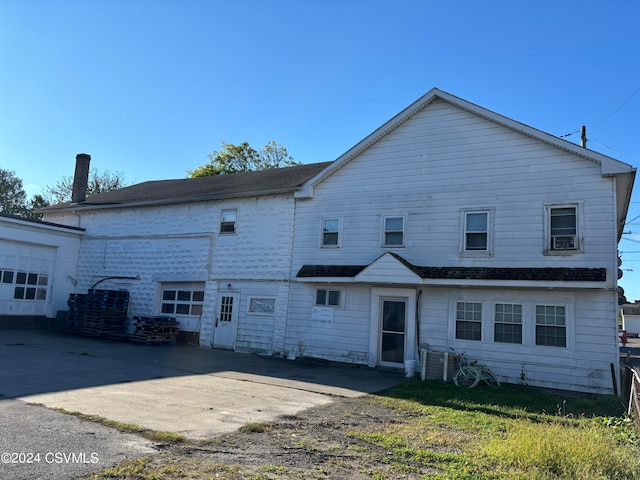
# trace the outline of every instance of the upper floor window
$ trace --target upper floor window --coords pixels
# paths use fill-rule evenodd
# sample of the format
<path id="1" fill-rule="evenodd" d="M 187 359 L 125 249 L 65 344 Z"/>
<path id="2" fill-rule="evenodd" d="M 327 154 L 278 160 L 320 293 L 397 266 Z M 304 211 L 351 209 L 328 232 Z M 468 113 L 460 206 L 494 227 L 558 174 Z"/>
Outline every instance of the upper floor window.
<path id="1" fill-rule="evenodd" d="M 536 325 L 536 345 L 545 346 L 566 347 L 567 336 L 566 331 L 566 307 L 562 305 L 536 305 L 535 309 Z"/>
<path id="2" fill-rule="evenodd" d="M 548 208 L 549 222 L 549 250 L 554 251 L 558 251 L 575 250 L 579 249 L 578 240 L 578 215 L 576 206 L 559 206 Z"/>
<path id="3" fill-rule="evenodd" d="M 324 247 L 339 247 L 340 218 L 327 218 L 322 220 L 322 234 L 321 245 Z"/>
<path id="4" fill-rule="evenodd" d="M 400 216 L 387 216 L 383 218 L 383 246 L 388 247 L 400 247 L 404 245 L 404 217 Z"/>
<path id="5" fill-rule="evenodd" d="M 456 302 L 456 315 L 455 338 L 458 339 L 474 340 L 481 341 L 482 320 L 482 303 L 478 302 Z"/>
<path id="6" fill-rule="evenodd" d="M 464 210 L 462 213 L 461 238 L 460 245 L 461 255 L 474 255 L 485 256 L 492 255 L 492 239 L 493 209 L 474 209 L 472 210 Z"/>
<path id="7" fill-rule="evenodd" d="M 223 209 L 221 213 L 220 232 L 222 234 L 232 234 L 236 233 L 237 209 Z"/>

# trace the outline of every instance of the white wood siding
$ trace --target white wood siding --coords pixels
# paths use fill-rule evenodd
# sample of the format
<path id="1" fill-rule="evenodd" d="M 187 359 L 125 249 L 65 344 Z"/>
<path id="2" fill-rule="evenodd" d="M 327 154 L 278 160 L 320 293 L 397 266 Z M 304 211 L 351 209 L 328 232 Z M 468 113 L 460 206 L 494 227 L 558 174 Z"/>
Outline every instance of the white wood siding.
<path id="1" fill-rule="evenodd" d="M 386 250 L 395 251 L 414 264 L 437 266 L 464 266 L 487 265 L 488 259 L 459 257 L 461 209 L 485 207 L 495 209 L 494 255 L 489 261 L 495 267 L 536 266 L 611 267 L 615 248 L 612 231 L 615 215 L 611 179 L 601 177 L 599 165 L 536 141 L 442 102 L 435 102 L 357 157 L 316 187 L 312 200 L 298 200 L 293 270 L 306 263 L 368 264 Z M 548 203 L 568 203 L 583 202 L 585 253 L 561 257 L 544 255 L 544 206 Z M 406 247 L 393 249 L 381 248 L 380 241 L 381 217 L 387 214 L 407 214 Z M 342 219 L 341 249 L 319 249 L 319 219 L 328 212 Z"/>
<path id="2" fill-rule="evenodd" d="M 313 188 L 313 198 L 297 200 L 291 278 L 306 264 L 337 265 L 368 265 L 389 250 L 416 265 L 440 267 L 594 267 L 607 268 L 607 288 L 581 291 L 537 288 L 519 289 L 516 281 L 502 289 L 421 286 L 419 343 L 427 343 L 430 349 L 449 352 L 452 347 L 488 364 L 502 379 L 517 384 L 523 374 L 525 384 L 609 393 L 614 389 L 609 365 L 618 365 L 615 294 L 616 278 L 615 209 L 613 180 L 602 177 L 600 165 L 533 139 L 438 100 L 407 121 Z M 369 283 L 344 284 L 345 307 L 335 310 L 333 325 L 315 328 L 309 321 L 315 287 L 334 288 L 333 284 L 298 283 L 293 285 L 286 343 L 292 349 L 298 342 L 305 345 L 307 355 L 371 365 L 366 349 L 372 318 L 370 302 L 371 288 L 377 284 L 412 283 L 406 271 L 394 279 L 392 270 L 377 278 L 361 277 Z M 566 255 L 546 255 L 545 206 L 551 204 L 578 204 L 581 251 Z M 462 212 L 467 209 L 488 209 L 493 217 L 493 246 L 491 256 L 460 255 Z M 535 346 L 535 304 L 561 304 L 567 306 L 567 348 Z M 493 309 L 496 302 L 522 303 L 525 310 L 525 341 L 522 346 L 493 342 Z M 463 300 L 483 303 L 483 340 L 479 342 L 455 340 L 455 301 Z M 406 217 L 404 247 L 395 248 L 381 247 L 382 220 L 385 215 L 402 215 Z M 320 219 L 329 215 L 341 219 L 340 248 L 320 248 Z"/>

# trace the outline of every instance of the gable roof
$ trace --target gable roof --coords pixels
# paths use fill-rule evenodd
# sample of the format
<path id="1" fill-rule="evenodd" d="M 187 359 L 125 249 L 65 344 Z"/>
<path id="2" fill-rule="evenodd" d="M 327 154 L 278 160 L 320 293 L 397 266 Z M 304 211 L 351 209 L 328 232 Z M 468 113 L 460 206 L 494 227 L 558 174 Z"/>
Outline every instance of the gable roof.
<path id="1" fill-rule="evenodd" d="M 336 172 L 368 148 L 434 102 L 440 100 L 480 117 L 562 150 L 599 164 L 602 176 L 615 176 L 617 180 L 617 212 L 618 239 L 621 237 L 630 201 L 636 169 L 630 165 L 615 159 L 577 145 L 501 115 L 440 90 L 434 88 L 378 128 L 339 157 L 307 182 L 295 195 L 299 198 L 307 198 L 312 197 L 314 187 Z"/>
<path id="2" fill-rule="evenodd" d="M 204 177 L 167 180 L 150 181 L 87 197 L 83 203 L 73 203 L 69 202 L 40 209 L 45 213 L 70 210 L 79 210 L 161 205 L 252 196 L 293 192 L 312 177 L 328 166 L 331 162 L 323 162 L 289 167 Z"/>

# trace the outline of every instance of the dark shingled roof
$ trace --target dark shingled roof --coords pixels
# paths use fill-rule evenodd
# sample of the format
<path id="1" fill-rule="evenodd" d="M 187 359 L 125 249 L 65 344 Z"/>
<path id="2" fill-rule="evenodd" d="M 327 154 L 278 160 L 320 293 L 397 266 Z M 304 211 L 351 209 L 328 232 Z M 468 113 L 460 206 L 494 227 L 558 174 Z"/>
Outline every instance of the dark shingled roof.
<path id="1" fill-rule="evenodd" d="M 43 212 L 55 210 L 78 209 L 96 207 L 121 207 L 126 206 L 177 203 L 279 193 L 291 192 L 295 190 L 331 163 L 325 162 L 288 167 L 205 177 L 167 180 L 148 181 L 101 194 L 90 196 L 83 202 L 74 204 L 68 203 L 56 205 L 42 209 Z"/>
<path id="2" fill-rule="evenodd" d="M 411 265 L 409 268 L 423 279 L 481 280 L 507 280 L 530 281 L 567 281 L 590 282 L 606 282 L 606 268 L 554 268 L 544 267 L 540 268 L 532 267 L 507 268 L 487 267 L 427 267 Z M 297 278 L 352 278 L 369 266 L 339 265 L 304 265 L 297 274 Z"/>

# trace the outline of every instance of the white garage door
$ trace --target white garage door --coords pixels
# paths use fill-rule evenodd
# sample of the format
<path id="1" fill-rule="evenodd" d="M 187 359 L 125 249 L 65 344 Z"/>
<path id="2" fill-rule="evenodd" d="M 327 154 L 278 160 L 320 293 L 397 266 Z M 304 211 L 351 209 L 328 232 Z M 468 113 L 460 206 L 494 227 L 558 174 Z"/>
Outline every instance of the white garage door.
<path id="1" fill-rule="evenodd" d="M 50 294 L 50 288 L 55 248 L 36 245 L 4 240 L 0 240 L 0 315 L 45 315 Z"/>

